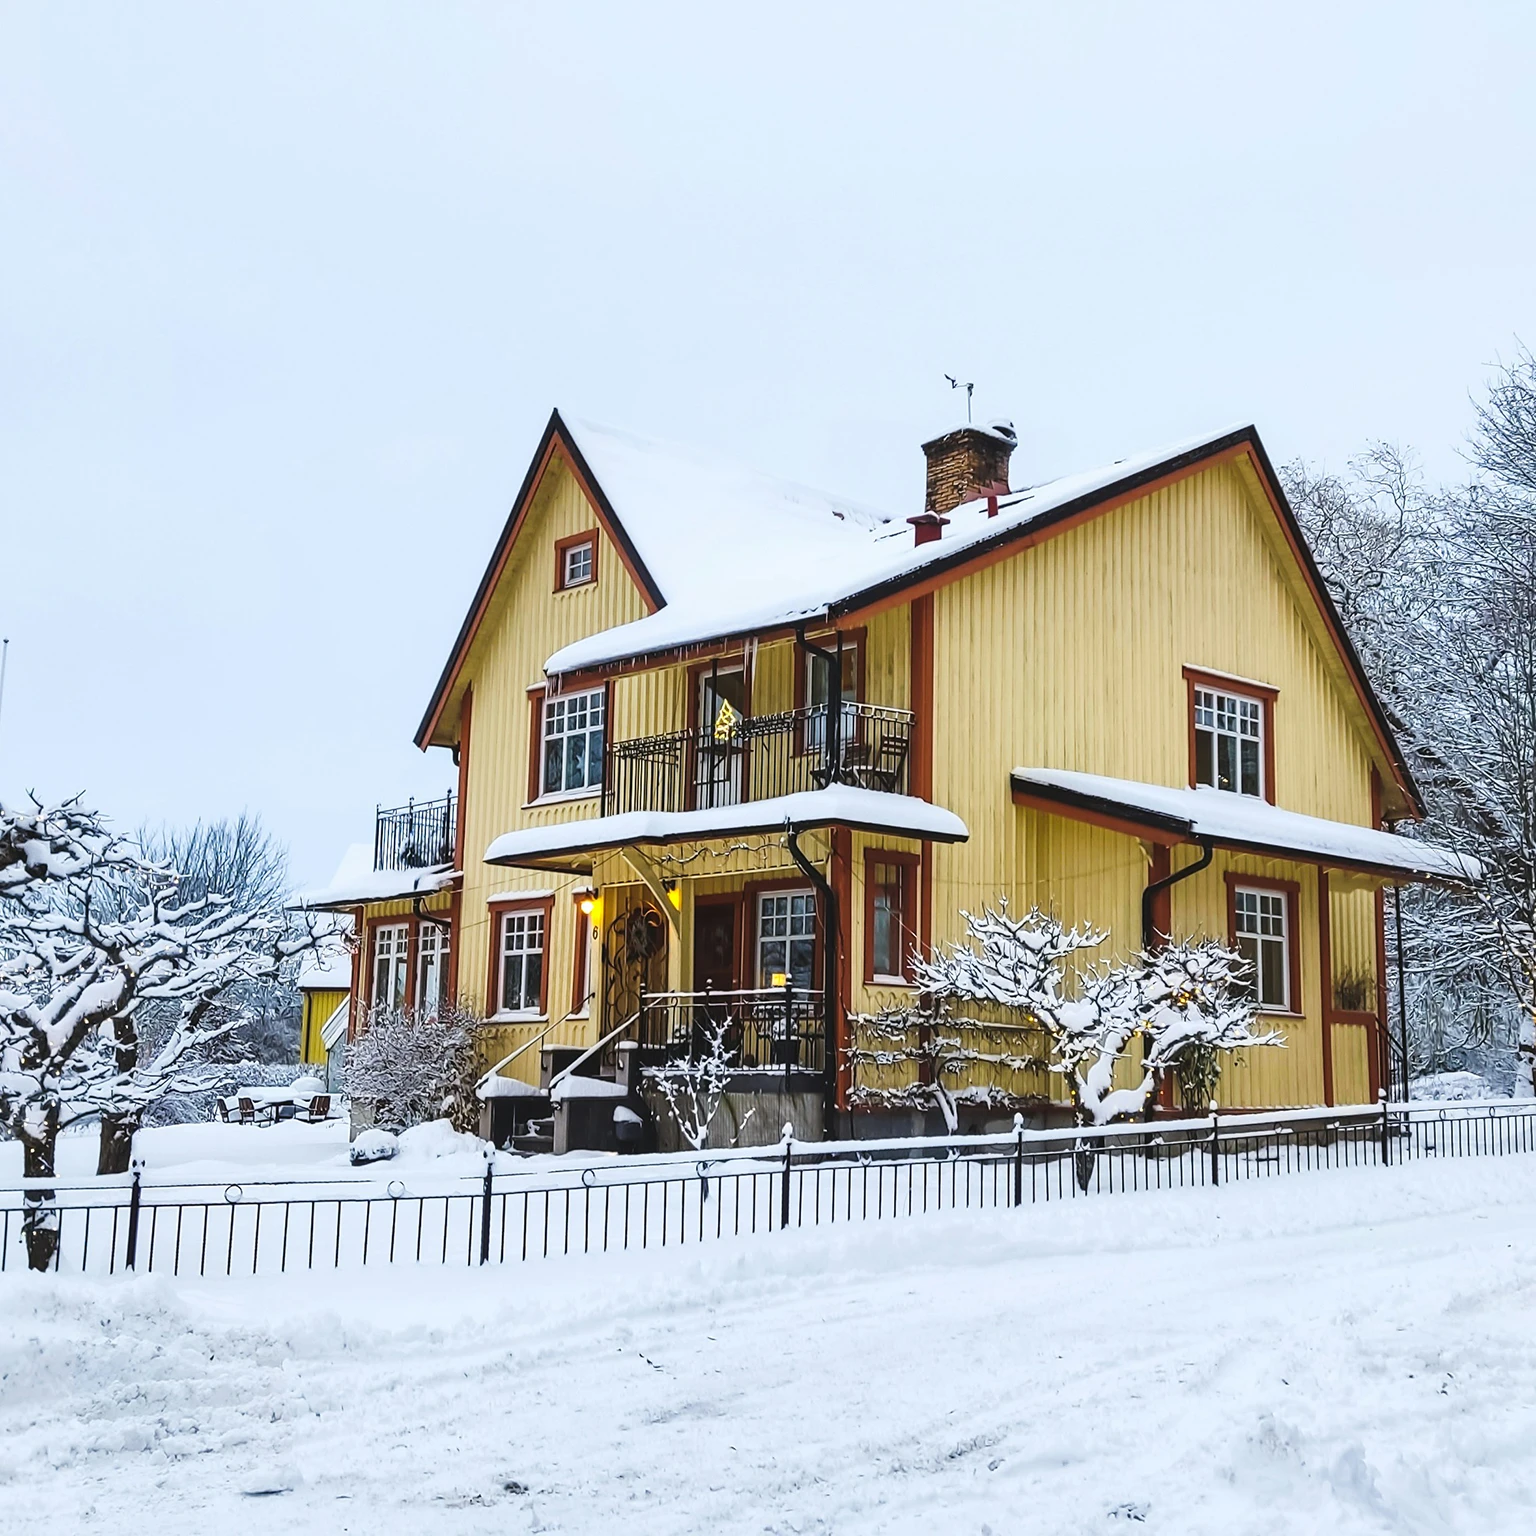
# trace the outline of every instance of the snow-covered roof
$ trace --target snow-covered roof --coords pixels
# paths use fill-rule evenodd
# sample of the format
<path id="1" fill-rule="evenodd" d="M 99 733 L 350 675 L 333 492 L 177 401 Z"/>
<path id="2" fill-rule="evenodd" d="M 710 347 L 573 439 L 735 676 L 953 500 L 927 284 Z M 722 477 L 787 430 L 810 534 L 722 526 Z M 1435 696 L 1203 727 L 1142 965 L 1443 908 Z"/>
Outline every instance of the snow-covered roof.
<path id="1" fill-rule="evenodd" d="M 1482 878 L 1478 862 L 1446 848 L 1379 830 L 1300 814 L 1251 797 L 1206 787 L 1173 788 L 1072 771 L 1023 767 L 1012 770 L 1013 788 L 1068 807 L 1114 815 L 1152 830 L 1173 833 L 1185 840 L 1205 840 L 1224 847 L 1290 854 L 1312 861 L 1412 877 L 1467 883 Z"/>
<path id="2" fill-rule="evenodd" d="M 351 985 L 351 961 L 346 951 L 339 941 L 333 951 L 328 947 L 306 955 L 301 963 L 297 983 L 300 990 L 349 990 Z"/>
<path id="3" fill-rule="evenodd" d="M 320 910 L 434 894 L 451 884 L 456 873 L 451 865 L 445 864 L 414 870 L 374 870 L 373 849 L 369 844 L 353 844 L 348 849 L 328 887 L 300 895 L 294 903 L 296 907 Z"/>
<path id="4" fill-rule="evenodd" d="M 1008 536 L 1081 498 L 1098 496 L 1120 483 L 1253 430 L 1232 427 L 1001 497 L 994 517 L 983 499 L 953 510 L 940 538 L 918 547 L 906 521 L 641 439 L 566 419 L 572 435 L 661 591 L 665 606 L 645 618 L 584 638 L 555 652 L 545 663 L 548 674 L 565 673 L 734 635 L 742 635 L 822 620 L 832 607 Z"/>
<path id="5" fill-rule="evenodd" d="M 844 785 L 730 806 L 684 812 L 631 812 L 508 832 L 495 839 L 485 853 L 486 863 L 540 867 L 545 861 L 626 846 L 677 843 L 742 833 L 771 833 L 792 826 L 798 830 L 837 825 L 942 842 L 961 842 L 970 836 L 964 822 L 951 811 L 916 798 Z"/>

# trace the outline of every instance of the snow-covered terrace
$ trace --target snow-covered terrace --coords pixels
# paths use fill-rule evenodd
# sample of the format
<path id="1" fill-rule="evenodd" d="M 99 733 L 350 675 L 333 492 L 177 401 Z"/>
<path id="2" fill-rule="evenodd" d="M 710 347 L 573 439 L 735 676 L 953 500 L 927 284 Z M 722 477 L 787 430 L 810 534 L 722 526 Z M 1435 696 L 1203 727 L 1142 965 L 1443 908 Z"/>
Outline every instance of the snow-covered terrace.
<path id="1" fill-rule="evenodd" d="M 1482 878 L 1477 861 L 1445 848 L 1371 828 L 1336 822 L 1285 810 L 1255 798 L 1207 788 L 1173 788 L 1072 771 L 1020 767 L 1010 774 L 1015 798 L 1126 825 L 1162 841 L 1205 842 L 1227 849 L 1286 855 L 1325 865 L 1414 880 L 1440 880 L 1466 885 Z"/>
<path id="2" fill-rule="evenodd" d="M 1010 538 L 1032 523 L 1070 511 L 1078 501 L 1096 500 L 1185 460 L 1255 435 L 1251 427 L 1236 427 L 1155 450 L 998 498 L 995 517 L 985 499 L 954 509 L 941 538 L 917 547 L 906 521 L 833 496 L 567 417 L 566 425 L 618 514 L 637 552 L 661 589 L 666 605 L 643 619 L 583 638 L 549 656 L 545 671 L 553 677 L 714 641 L 820 623 L 836 608 L 846 612 L 884 587 Z"/>
<path id="3" fill-rule="evenodd" d="M 293 903 L 294 908 L 319 911 L 348 909 L 363 904 L 431 895 L 451 885 L 457 875 L 451 864 L 440 864 L 418 869 L 396 870 L 377 870 L 373 868 L 374 851 L 369 844 L 354 844 L 349 847 L 329 885 L 300 895 Z"/>
<path id="4" fill-rule="evenodd" d="M 799 832 L 836 826 L 947 843 L 963 842 L 970 836 L 964 822 L 951 811 L 911 797 L 837 783 L 821 789 L 740 804 L 683 812 L 636 811 L 508 832 L 494 840 L 484 855 L 486 863 L 534 868 L 562 868 L 589 871 L 594 854 L 615 849 L 701 841 L 731 835 L 776 833 L 791 829 Z"/>

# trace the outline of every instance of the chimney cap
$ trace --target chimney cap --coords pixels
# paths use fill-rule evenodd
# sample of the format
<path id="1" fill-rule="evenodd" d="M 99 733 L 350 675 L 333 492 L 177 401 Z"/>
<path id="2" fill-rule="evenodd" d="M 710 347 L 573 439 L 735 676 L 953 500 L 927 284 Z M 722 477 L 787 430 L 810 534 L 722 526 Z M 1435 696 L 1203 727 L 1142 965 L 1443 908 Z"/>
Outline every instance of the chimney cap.
<path id="1" fill-rule="evenodd" d="M 924 452 L 954 439 L 969 435 L 992 438 L 1007 444 L 1010 448 L 1017 447 L 1017 434 L 1012 422 L 1000 418 L 985 424 L 977 423 L 967 423 L 948 429 L 921 445 Z"/>

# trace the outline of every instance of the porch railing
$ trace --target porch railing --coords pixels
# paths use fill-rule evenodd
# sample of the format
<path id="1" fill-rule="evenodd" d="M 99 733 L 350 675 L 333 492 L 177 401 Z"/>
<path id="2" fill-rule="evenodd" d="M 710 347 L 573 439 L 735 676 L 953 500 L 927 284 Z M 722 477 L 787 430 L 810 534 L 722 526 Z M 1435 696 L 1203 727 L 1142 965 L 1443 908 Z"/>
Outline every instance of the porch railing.
<path id="1" fill-rule="evenodd" d="M 374 853 L 375 871 L 416 869 L 451 863 L 454 857 L 456 796 L 451 792 L 437 801 L 412 802 L 403 807 L 377 810 Z"/>
<path id="2" fill-rule="evenodd" d="M 712 990 L 648 995 L 641 1001 L 635 1035 L 643 1063 L 695 1058 L 708 1054 L 719 1031 L 730 1066 L 743 1071 L 789 1071 L 797 1069 L 821 1074 L 825 1065 L 825 1037 L 821 991 L 790 987 L 755 990 Z"/>
<path id="3" fill-rule="evenodd" d="M 608 744 L 605 759 L 603 813 L 609 815 L 632 811 L 683 811 L 733 805 L 823 788 L 836 782 L 903 795 L 908 792 L 913 714 L 904 710 L 847 701 L 834 721 L 825 708 L 805 708 L 705 725 L 692 729 Z"/>

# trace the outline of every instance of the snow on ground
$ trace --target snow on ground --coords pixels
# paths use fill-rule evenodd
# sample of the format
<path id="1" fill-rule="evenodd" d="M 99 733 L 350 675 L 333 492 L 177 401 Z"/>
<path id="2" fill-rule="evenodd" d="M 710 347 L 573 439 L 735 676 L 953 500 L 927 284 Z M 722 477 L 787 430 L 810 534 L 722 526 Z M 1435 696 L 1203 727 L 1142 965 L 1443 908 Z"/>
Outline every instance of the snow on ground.
<path id="1" fill-rule="evenodd" d="M 1473 1071 L 1448 1071 L 1412 1079 L 1410 1099 L 1446 1102 L 1464 1102 L 1490 1099 L 1496 1096 L 1495 1088 L 1488 1079 Z"/>
<path id="2" fill-rule="evenodd" d="M 1250 1184 L 761 1236 L 707 1247 L 467 1270 L 422 1269 L 197 1282 L 9 1276 L 0 1281 L 0 1529 L 137 1529 L 151 1512 L 156 1536 L 272 1525 L 297 1532 L 918 1533 L 1495 1532 L 1524 1527 L 1536 1488 L 1536 1156 L 1314 1173 Z"/>
<path id="3" fill-rule="evenodd" d="M 213 1122 L 143 1129 L 135 1136 L 134 1154 L 144 1160 L 146 1183 L 224 1184 L 233 1181 L 254 1185 L 266 1181 L 376 1182 L 407 1173 L 427 1173 L 450 1186 L 465 1178 L 479 1179 L 484 1173 L 484 1141 L 454 1131 L 447 1121 L 434 1121 L 401 1133 L 399 1157 L 390 1163 L 354 1168 L 349 1160 L 349 1122 L 342 1117 L 316 1124 L 293 1120 L 258 1126 Z M 94 1126 L 60 1137 L 57 1172 L 61 1180 L 76 1181 L 94 1179 L 100 1139 Z M 22 1161 L 19 1142 L 0 1142 L 0 1186 L 21 1177 Z M 523 1170 L 552 1158 L 526 1159 L 505 1153 L 497 1155 L 497 1171 Z"/>

